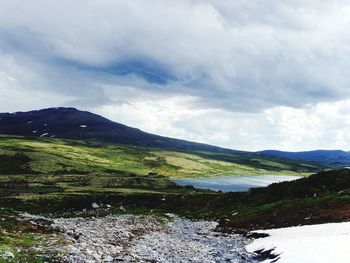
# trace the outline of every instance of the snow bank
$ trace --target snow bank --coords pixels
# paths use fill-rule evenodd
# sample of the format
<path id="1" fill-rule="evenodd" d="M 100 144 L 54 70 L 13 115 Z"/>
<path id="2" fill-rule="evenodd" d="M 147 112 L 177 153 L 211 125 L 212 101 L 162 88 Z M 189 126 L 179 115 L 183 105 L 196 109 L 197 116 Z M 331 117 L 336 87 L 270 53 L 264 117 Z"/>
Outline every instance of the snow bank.
<path id="1" fill-rule="evenodd" d="M 250 244 L 246 246 L 247 252 L 252 252 L 262 249 L 266 250 L 273 249 L 273 254 L 279 254 L 279 260 L 276 262 L 285 263 L 293 263 L 297 262 L 310 263 L 327 263 L 331 262 L 335 263 L 350 262 L 350 222 L 344 223 L 335 223 L 303 226 L 266 230 L 253 231 L 260 233 L 266 233 L 270 235 L 269 237 L 257 239 Z M 267 260 L 263 262 L 271 262 L 274 260 Z"/>

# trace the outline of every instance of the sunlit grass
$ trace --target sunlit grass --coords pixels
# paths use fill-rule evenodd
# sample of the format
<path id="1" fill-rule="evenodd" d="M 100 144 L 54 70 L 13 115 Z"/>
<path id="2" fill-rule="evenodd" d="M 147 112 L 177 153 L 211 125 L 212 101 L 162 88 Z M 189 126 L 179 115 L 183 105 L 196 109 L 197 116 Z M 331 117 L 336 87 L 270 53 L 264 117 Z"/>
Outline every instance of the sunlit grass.
<path id="1" fill-rule="evenodd" d="M 56 139 L 40 139 L 0 136 L 0 198 L 12 198 L 27 202 L 40 199 L 61 199 L 68 195 L 111 194 L 123 195 L 136 194 L 164 194 L 202 191 L 177 186 L 169 179 L 174 178 L 188 178 L 217 176 L 279 174 L 303 174 L 320 167 L 301 164 L 284 160 L 262 158 L 253 154 L 217 154 L 202 152 L 183 152 L 126 145 L 120 145 Z"/>

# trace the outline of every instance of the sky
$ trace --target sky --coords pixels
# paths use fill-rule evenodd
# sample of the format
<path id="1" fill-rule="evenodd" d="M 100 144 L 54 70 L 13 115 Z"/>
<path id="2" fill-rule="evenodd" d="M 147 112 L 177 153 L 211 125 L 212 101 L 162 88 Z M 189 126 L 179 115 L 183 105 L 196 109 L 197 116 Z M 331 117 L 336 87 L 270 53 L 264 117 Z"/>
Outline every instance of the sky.
<path id="1" fill-rule="evenodd" d="M 350 150 L 350 2 L 346 1 L 287 0 L 283 1 L 267 0 L 132 0 L 62 0 L 58 1 L 36 0 L 29 1 L 11 0 L 0 0 L 0 112 L 11 112 L 61 106 L 70 106 L 96 113 L 116 121 L 156 134 L 207 143 L 229 148 L 253 151 L 267 149 L 295 151 L 319 149 L 337 149 Z"/>

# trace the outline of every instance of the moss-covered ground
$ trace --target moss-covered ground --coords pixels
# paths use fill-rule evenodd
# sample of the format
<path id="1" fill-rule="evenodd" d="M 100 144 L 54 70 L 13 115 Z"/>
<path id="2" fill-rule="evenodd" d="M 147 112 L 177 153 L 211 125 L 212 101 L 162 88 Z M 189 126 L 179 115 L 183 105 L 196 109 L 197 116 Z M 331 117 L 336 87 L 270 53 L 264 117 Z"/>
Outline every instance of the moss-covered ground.
<path id="1" fill-rule="evenodd" d="M 49 228 L 37 225 L 35 225 L 19 220 L 17 212 L 7 208 L 0 208 L 0 263 L 11 262 L 26 262 L 30 263 L 53 262 L 59 262 L 60 253 L 53 252 L 48 248 L 54 244 L 64 245 L 65 241 L 59 233 Z M 7 258 L 2 256 L 6 253 L 13 254 L 13 258 Z"/>

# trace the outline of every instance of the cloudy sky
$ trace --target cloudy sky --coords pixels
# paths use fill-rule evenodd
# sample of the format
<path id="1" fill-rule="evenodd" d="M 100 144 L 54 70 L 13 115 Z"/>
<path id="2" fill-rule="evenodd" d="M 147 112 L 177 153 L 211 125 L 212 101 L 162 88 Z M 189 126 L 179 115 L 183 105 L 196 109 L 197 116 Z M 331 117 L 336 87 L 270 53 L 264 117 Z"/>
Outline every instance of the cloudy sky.
<path id="1" fill-rule="evenodd" d="M 0 112 L 20 111 L 57 106 L 72 106 L 97 113 L 119 122 L 158 134 L 213 144 L 230 148 L 246 150 L 276 149 L 287 150 L 335 149 L 350 150 L 350 1 L 288 0 L 284 1 L 266 0 L 132 0 L 62 0 L 58 1 L 36 0 L 29 1 L 11 0 L 0 0 Z"/>

